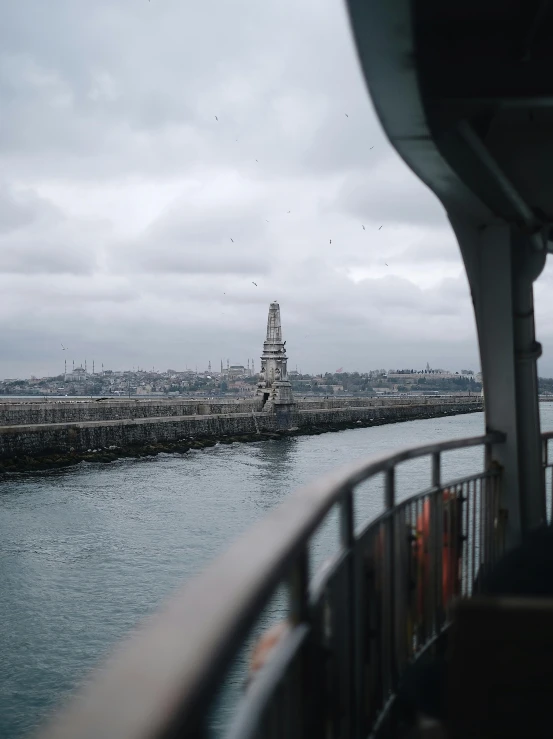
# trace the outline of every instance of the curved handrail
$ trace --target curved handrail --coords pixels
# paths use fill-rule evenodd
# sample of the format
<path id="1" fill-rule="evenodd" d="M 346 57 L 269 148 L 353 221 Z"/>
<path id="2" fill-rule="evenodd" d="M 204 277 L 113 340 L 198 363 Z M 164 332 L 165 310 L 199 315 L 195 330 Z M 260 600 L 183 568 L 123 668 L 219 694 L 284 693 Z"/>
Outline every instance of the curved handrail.
<path id="1" fill-rule="evenodd" d="M 137 739 L 170 736 L 177 728 L 187 726 L 187 736 L 195 736 L 194 730 L 200 731 L 207 707 L 241 641 L 276 587 L 333 505 L 356 485 L 403 462 L 456 449 L 502 443 L 505 437 L 497 432 L 486 435 L 407 448 L 391 454 L 382 454 L 347 465 L 298 490 L 236 541 L 200 575 L 192 579 L 165 607 L 119 648 L 67 709 L 54 719 L 39 735 L 43 739 L 86 739 L 103 736 L 119 739 Z"/>

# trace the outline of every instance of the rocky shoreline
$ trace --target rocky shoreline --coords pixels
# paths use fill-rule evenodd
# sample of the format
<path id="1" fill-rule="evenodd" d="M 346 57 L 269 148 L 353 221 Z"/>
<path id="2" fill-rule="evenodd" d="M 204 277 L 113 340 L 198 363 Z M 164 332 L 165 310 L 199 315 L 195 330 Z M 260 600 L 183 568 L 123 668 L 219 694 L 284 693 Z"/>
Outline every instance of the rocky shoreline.
<path id="1" fill-rule="evenodd" d="M 248 443 L 302 436 L 308 436 L 354 429 L 446 416 L 460 415 L 469 413 L 480 412 L 482 408 L 464 408 L 456 406 L 446 411 L 441 409 L 431 416 L 427 413 L 413 414 L 409 419 L 401 418 L 390 418 L 337 422 L 322 426 L 313 425 L 269 432 L 247 433 L 183 439 L 176 441 L 168 441 L 145 443 L 134 443 L 123 446 L 111 445 L 105 448 L 91 449 L 85 452 L 72 450 L 68 452 L 61 452 L 53 450 L 46 450 L 40 455 L 22 455 L 0 460 L 0 476 L 12 473 L 43 471 L 66 468 L 82 462 L 110 463 L 122 458 L 138 458 L 155 456 L 161 453 L 183 455 L 192 450 L 199 450 L 212 447 L 218 444 Z"/>

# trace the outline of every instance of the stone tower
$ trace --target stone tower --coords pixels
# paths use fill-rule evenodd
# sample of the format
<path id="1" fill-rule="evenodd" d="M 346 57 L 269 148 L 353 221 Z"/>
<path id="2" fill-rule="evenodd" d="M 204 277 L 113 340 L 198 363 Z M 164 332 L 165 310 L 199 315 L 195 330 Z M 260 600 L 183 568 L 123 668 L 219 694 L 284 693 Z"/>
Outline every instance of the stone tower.
<path id="1" fill-rule="evenodd" d="M 262 399 L 263 409 L 268 412 L 290 410 L 294 403 L 291 385 L 287 373 L 287 360 L 285 344 L 282 340 L 282 334 L 279 303 L 275 301 L 270 304 L 268 318 L 266 339 L 264 343 L 257 393 Z"/>

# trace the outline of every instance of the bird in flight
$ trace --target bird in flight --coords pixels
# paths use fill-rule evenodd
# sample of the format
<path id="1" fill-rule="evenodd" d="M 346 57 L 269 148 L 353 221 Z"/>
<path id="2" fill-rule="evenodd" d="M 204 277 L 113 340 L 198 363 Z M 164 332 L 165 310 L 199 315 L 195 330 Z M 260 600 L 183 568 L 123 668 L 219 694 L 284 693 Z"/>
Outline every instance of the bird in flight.
<path id="1" fill-rule="evenodd" d="M 252 281 L 252 285 L 253 283 L 257 288 L 257 283 L 256 283 Z"/>
<path id="2" fill-rule="evenodd" d="M 292 212 L 290 211 L 286 212 L 289 214 Z"/>
<path id="3" fill-rule="evenodd" d="M 366 230 L 364 225 L 362 225 L 363 230 Z"/>
<path id="4" fill-rule="evenodd" d="M 370 149 L 371 150 L 375 147 L 373 146 L 371 146 Z"/>
<path id="5" fill-rule="evenodd" d="M 330 238 L 329 243 L 332 244 L 332 240 Z"/>
<path id="6" fill-rule="evenodd" d="M 381 225 L 378 230 L 381 230 L 382 226 L 383 225 Z"/>
<path id="7" fill-rule="evenodd" d="M 216 121 L 218 121 L 218 117 L 216 115 L 215 117 Z"/>
<path id="8" fill-rule="evenodd" d="M 234 242 L 234 241 L 231 237 L 230 239 L 233 244 Z"/>
<path id="9" fill-rule="evenodd" d="M 346 112 L 345 116 L 349 118 L 349 116 Z"/>
<path id="10" fill-rule="evenodd" d="M 266 219 L 266 222 L 269 223 L 269 220 Z"/>
<path id="11" fill-rule="evenodd" d="M 389 266 L 388 263 L 385 263 L 385 266 Z"/>
<path id="12" fill-rule="evenodd" d="M 61 343 L 62 350 L 65 351 L 68 349 L 62 344 Z"/>

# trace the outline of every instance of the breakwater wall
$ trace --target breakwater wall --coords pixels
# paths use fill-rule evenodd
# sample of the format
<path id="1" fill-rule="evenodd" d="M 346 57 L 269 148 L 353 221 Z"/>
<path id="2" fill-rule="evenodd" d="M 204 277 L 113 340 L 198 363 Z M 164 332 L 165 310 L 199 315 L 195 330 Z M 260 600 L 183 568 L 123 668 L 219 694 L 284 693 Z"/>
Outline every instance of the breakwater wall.
<path id="1" fill-rule="evenodd" d="M 30 402 L 0 401 L 0 427 L 12 425 L 32 425 L 149 418 L 154 419 L 169 417 L 208 415 L 250 414 L 261 410 L 261 400 L 253 398 L 234 400 L 222 399 L 185 399 L 151 400 L 125 399 L 65 400 Z M 397 406 L 441 405 L 448 404 L 464 405 L 471 402 L 482 402 L 478 396 L 458 396 L 432 397 L 418 396 L 414 397 L 367 397 L 363 398 L 349 397 L 312 398 L 304 399 L 296 397 L 296 407 L 297 411 L 318 409 L 329 410 L 352 408 L 371 408 Z"/>
<path id="2" fill-rule="evenodd" d="M 184 452 L 219 442 L 252 441 L 288 435 L 308 434 L 470 412 L 482 410 L 482 398 L 468 398 L 463 402 L 437 402 L 436 398 L 427 403 L 408 403 L 368 404 L 336 408 L 300 407 L 289 413 L 273 414 L 253 411 L 215 414 L 204 414 L 113 419 L 62 423 L 5 425 L 0 427 L 0 471 L 14 471 L 65 466 L 82 460 L 95 461 L 110 461 L 123 456 L 141 456 L 163 452 Z"/>
<path id="3" fill-rule="evenodd" d="M 0 403 L 0 427 L 10 425 L 29 425 L 118 420 L 149 418 L 156 418 L 244 413 L 260 410 L 260 401 L 253 398 L 239 401 L 181 400 L 106 400 L 46 401 L 35 403 L 22 403 L 8 402 Z"/>

